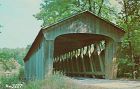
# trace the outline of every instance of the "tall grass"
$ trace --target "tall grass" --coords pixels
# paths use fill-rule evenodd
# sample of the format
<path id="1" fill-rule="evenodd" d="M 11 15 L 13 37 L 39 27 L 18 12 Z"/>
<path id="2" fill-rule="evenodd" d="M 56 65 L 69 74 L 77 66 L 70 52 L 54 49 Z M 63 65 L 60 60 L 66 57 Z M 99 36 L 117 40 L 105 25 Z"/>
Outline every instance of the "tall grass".
<path id="1" fill-rule="evenodd" d="M 42 81 L 36 81 L 38 80 L 34 81 L 29 81 L 28 83 L 24 84 L 24 86 L 20 89 L 41 89 L 42 85 L 43 85 Z"/>
<path id="2" fill-rule="evenodd" d="M 19 76 L 13 75 L 15 76 L 1 76 L 0 79 L 0 89 L 9 89 L 9 87 L 15 87 L 16 84 L 21 84 L 21 82 L 18 77 Z"/>
<path id="3" fill-rule="evenodd" d="M 70 83 L 70 79 L 66 77 L 59 73 L 55 73 L 55 74 L 47 76 L 45 80 L 35 81 L 31 81 L 26 85 L 21 89 L 77 89 L 75 85 L 71 82 Z"/>
<path id="4" fill-rule="evenodd" d="M 17 89 L 22 87 L 23 85 L 24 71 L 25 70 L 21 67 L 17 73 L 13 73 L 13 75 L 10 71 L 9 74 L 1 75 L 0 78 L 0 89 L 15 89 L 16 88 Z M 18 72 L 19 72 L 19 73 L 18 74 Z"/>

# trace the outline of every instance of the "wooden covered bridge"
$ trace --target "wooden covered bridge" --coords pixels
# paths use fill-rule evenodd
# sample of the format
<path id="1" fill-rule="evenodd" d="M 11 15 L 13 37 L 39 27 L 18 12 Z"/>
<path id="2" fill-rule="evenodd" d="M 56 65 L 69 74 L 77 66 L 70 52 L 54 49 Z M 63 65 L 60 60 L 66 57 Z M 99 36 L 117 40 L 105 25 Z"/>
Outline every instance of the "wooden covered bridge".
<path id="1" fill-rule="evenodd" d="M 24 59 L 25 65 L 25 75 L 26 79 L 42 79 L 46 77 L 44 76 L 50 74 L 54 71 L 60 71 L 66 75 L 71 76 L 83 76 L 100 77 L 108 79 L 112 79 L 116 77 L 116 72 L 114 63 L 116 60 L 116 52 L 119 44 L 125 32 L 121 29 L 112 23 L 104 19 L 99 17 L 88 11 L 87 11 L 80 13 L 52 25 L 45 28 L 42 28 L 38 34 L 32 45 Z"/>

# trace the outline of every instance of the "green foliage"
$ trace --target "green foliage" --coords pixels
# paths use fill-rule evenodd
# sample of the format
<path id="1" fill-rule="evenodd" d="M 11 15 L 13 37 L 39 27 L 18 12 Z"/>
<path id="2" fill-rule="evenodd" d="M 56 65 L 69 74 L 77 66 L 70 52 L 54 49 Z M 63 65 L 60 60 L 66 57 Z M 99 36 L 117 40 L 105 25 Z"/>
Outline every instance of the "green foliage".
<path id="1" fill-rule="evenodd" d="M 19 70 L 19 72 L 18 76 L 20 81 L 24 81 L 24 76 L 25 76 L 24 72 L 24 68 L 22 66 Z"/>
<path id="2" fill-rule="evenodd" d="M 8 74 L 1 76 L 0 77 L 0 89 L 12 89 L 9 87 L 13 87 L 13 89 L 20 88 L 22 87 L 24 83 L 23 78 L 24 80 L 24 68 L 22 67 L 18 70 L 16 70 L 20 72 L 16 74 L 11 74 L 10 75 L 10 71 L 9 74 Z M 38 87 L 37 89 L 39 89 Z M 35 87 L 35 89 L 36 89 L 36 88 Z"/>
<path id="3" fill-rule="evenodd" d="M 39 20 L 43 20 L 43 25 L 44 27 L 47 23 L 47 25 L 51 23 L 53 23 L 61 19 L 62 18 L 64 18 L 70 15 L 71 14 L 72 14 L 69 9 L 70 9 L 70 3 L 72 3 L 72 0 L 68 1 L 69 0 L 44 0 L 44 3 L 41 4 L 41 8 L 42 7 L 40 12 L 34 16 Z"/>
<path id="4" fill-rule="evenodd" d="M 24 48 L 26 49 L 22 48 L 10 49 L 6 48 L 2 48 L 1 50 L 0 48 L 0 62 L 6 63 L 6 62 L 14 59 L 15 60 L 21 65 L 23 66 L 24 65 L 23 58 L 24 58 L 26 54 L 29 49 L 30 48 Z"/>
<path id="5" fill-rule="evenodd" d="M 127 59 L 125 59 L 121 58 L 118 62 L 118 77 L 127 77 L 132 78 L 133 69 L 132 71 L 132 69 L 135 64 L 134 62 Z"/>
<path id="6" fill-rule="evenodd" d="M 16 65 L 14 64 L 13 60 L 8 60 L 10 61 L 4 60 L 2 61 L 3 65 L 4 66 L 2 66 L 5 71 L 11 71 L 12 69 L 16 69 Z"/>
<path id="7" fill-rule="evenodd" d="M 41 89 L 41 87 L 42 83 L 41 85 L 42 81 L 33 81 L 26 84 L 26 85 L 21 88 L 22 89 Z"/>
<path id="8" fill-rule="evenodd" d="M 136 0 L 123 0 L 118 2 L 122 5 L 122 9 L 121 11 L 118 15 L 119 18 L 117 19 L 119 26 L 120 26 L 125 29 L 126 33 L 126 34 L 123 41 L 122 42 L 122 46 L 120 52 L 121 53 L 120 56 L 121 60 L 118 62 L 120 62 L 119 65 L 119 70 L 120 68 L 119 75 L 125 76 L 124 75 L 124 73 L 129 73 L 129 76 L 132 76 L 134 70 L 135 72 L 135 70 L 139 71 L 139 66 L 135 66 L 138 65 L 140 65 L 139 63 L 140 55 L 140 37 L 139 39 L 140 35 L 140 12 L 139 14 L 140 8 L 139 9 L 140 5 L 140 1 Z"/>
<path id="9" fill-rule="evenodd" d="M 4 48 L 0 49 L 0 63 L 2 63 L 2 69 L 5 71 L 12 71 L 12 70 L 17 68 L 16 65 L 18 66 L 19 63 L 22 67 L 24 65 L 23 58 L 24 58 L 26 54 L 29 49 L 29 45 L 27 48 L 18 48 L 14 49 Z M 18 65 L 17 63 L 18 61 Z"/>
<path id="10" fill-rule="evenodd" d="M 12 54 L 6 50 L 1 52 L 0 53 L 0 60 L 1 62 L 4 58 L 4 60 L 8 60 L 14 55 Z"/>
<path id="11" fill-rule="evenodd" d="M 4 70 L 5 71 L 9 70 L 10 72 L 10 69 L 7 64 L 8 63 L 4 62 L 3 63 L 2 67 Z"/>
<path id="12" fill-rule="evenodd" d="M 44 27 L 55 22 L 56 22 L 61 19 L 65 18 L 74 14 L 78 12 L 79 12 L 83 11 L 88 10 L 96 14 L 97 15 L 101 16 L 107 19 L 112 19 L 111 16 L 113 16 L 115 12 L 113 8 L 111 8 L 107 3 L 106 4 L 104 0 L 44 0 L 44 1 L 41 5 L 41 7 L 40 12 L 35 15 L 34 15 L 38 20 L 42 20 L 43 22 L 42 26 Z"/>
<path id="13" fill-rule="evenodd" d="M 2 68 L 6 71 L 11 71 L 12 69 L 16 69 L 16 65 L 15 65 L 13 60 L 8 60 L 10 61 L 4 60 L 2 62 Z"/>
<path id="14" fill-rule="evenodd" d="M 140 12 L 139 14 L 140 8 L 139 9 L 140 5 L 140 2 L 136 0 L 122 0 L 122 2 L 121 3 L 123 8 L 122 9 L 122 10 L 119 15 L 120 15 L 118 19 L 119 19 L 118 22 L 119 26 L 123 27 L 124 28 L 126 32 L 126 36 L 123 42 L 123 48 L 124 46 L 125 50 L 128 50 L 128 55 L 130 56 L 133 54 L 130 54 L 132 50 L 134 54 L 135 52 L 134 56 L 139 55 L 140 55 L 140 37 L 139 39 L 140 35 Z"/>
<path id="15" fill-rule="evenodd" d="M 16 84 L 20 83 L 20 82 L 17 76 L 12 76 L 6 77 L 2 76 L 4 77 L 0 77 L 0 83 L 1 81 L 0 85 L 0 89 L 8 89 L 7 86 L 12 86 L 12 84 Z"/>

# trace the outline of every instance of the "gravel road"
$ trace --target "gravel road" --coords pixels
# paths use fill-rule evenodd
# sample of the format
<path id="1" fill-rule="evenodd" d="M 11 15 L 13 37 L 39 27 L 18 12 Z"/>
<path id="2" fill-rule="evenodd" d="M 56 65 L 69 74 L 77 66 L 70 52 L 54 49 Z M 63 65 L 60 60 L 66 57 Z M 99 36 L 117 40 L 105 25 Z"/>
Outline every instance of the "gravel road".
<path id="1" fill-rule="evenodd" d="M 81 85 L 81 89 L 140 89 L 140 81 L 134 81 L 120 80 L 114 80 L 100 79 L 86 78 L 74 77 L 76 78 L 72 78 L 76 84 L 77 83 L 80 87 Z"/>

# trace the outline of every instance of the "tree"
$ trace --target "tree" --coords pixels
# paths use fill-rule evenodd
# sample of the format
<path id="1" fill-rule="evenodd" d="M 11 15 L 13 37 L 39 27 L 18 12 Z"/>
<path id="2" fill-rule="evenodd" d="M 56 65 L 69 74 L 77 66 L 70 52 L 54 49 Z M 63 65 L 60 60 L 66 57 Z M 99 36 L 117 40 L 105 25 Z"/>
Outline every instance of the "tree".
<path id="1" fill-rule="evenodd" d="M 11 54 L 7 51 L 9 50 L 4 50 L 6 51 L 2 50 L 0 53 L 0 62 L 2 62 L 3 66 L 3 68 L 6 72 L 6 70 L 10 70 L 9 65 L 8 67 L 8 62 L 11 57 Z"/>
<path id="2" fill-rule="evenodd" d="M 127 52 L 131 59 L 132 60 L 133 60 L 135 49 L 135 47 L 140 47 L 138 45 L 138 43 L 140 42 L 139 39 L 140 34 L 139 36 L 140 28 L 140 22 L 139 24 L 140 20 L 140 12 L 139 14 L 140 7 L 139 9 L 140 5 L 140 1 L 134 0 L 122 0 L 124 1 L 120 2 L 122 4 L 123 8 L 121 12 L 120 11 L 121 16 L 119 18 L 119 25 L 125 29 L 127 33 L 126 34 L 126 39 L 124 40 L 125 42 L 125 47 L 129 47 L 127 48 L 129 52 L 129 53 Z M 137 50 L 138 52 L 139 48 Z"/>
<path id="3" fill-rule="evenodd" d="M 83 11 L 88 10 L 94 13 L 99 16 L 109 19 L 113 19 L 110 17 L 114 15 L 114 9 L 113 9 L 108 5 L 106 4 L 108 3 L 104 1 L 106 0 L 44 0 L 44 1 L 41 5 L 41 7 L 40 12 L 35 15 L 34 15 L 38 20 L 42 20 L 43 22 L 42 26 L 44 27 L 52 23 L 56 22 L 61 19 L 65 18 L 76 13 Z"/>
<path id="4" fill-rule="evenodd" d="M 136 67 L 135 64 L 137 60 L 136 58 L 140 59 L 140 38 L 139 40 L 140 34 L 140 10 L 139 6 L 140 8 L 140 1 L 136 0 L 123 0 L 118 2 L 122 5 L 122 9 L 120 13 L 118 14 L 120 15 L 118 19 L 119 19 L 118 22 L 119 25 L 126 30 L 126 35 L 124 41 L 123 39 L 122 49 L 122 53 L 123 53 L 122 57 L 125 58 L 126 58 L 133 64 L 131 70 L 131 74 L 135 69 L 136 71 Z"/>
<path id="5" fill-rule="evenodd" d="M 24 65 L 23 61 L 23 57 L 24 58 L 26 54 L 29 49 L 28 46 L 27 48 L 23 49 L 25 48 L 18 48 L 14 49 L 4 48 L 0 49 L 0 61 L 3 65 L 3 68 L 6 72 L 6 70 L 10 70 L 15 68 L 15 61 L 18 62 L 22 67 Z"/>

